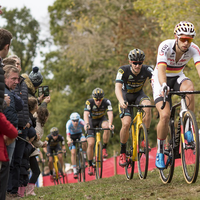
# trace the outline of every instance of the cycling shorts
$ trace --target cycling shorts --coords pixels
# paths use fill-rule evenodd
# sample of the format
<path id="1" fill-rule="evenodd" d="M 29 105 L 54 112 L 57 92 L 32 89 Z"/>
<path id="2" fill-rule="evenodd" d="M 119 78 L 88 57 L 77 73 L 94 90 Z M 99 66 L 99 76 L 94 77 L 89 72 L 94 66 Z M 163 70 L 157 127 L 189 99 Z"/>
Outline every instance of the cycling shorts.
<path id="1" fill-rule="evenodd" d="M 70 152 L 72 149 L 76 149 L 75 141 L 78 139 L 79 141 L 85 138 L 85 136 L 81 133 L 76 134 L 70 135 L 70 136 L 73 141 L 73 144 L 72 142 L 70 146 L 69 147 Z"/>
<path id="2" fill-rule="evenodd" d="M 62 153 L 62 149 L 60 145 L 58 143 L 57 145 L 52 147 L 48 146 L 47 147 L 47 155 L 49 152 L 50 156 L 54 156 L 53 155 L 54 152 L 58 154 Z"/>
<path id="3" fill-rule="evenodd" d="M 143 90 L 138 91 L 140 92 L 134 93 L 127 93 L 124 91 L 122 91 L 123 97 L 126 102 L 128 102 L 129 106 L 131 104 L 137 105 L 140 105 L 143 100 L 149 100 L 150 102 L 150 98 L 146 95 L 145 94 L 143 91 Z M 128 108 L 124 109 L 124 115 L 129 116 L 133 115 L 132 114 L 132 108 L 130 107 L 126 107 Z M 120 117 L 122 116 L 123 108 L 120 107 L 120 104 L 118 104 L 119 109 L 119 113 Z"/>
<path id="4" fill-rule="evenodd" d="M 180 91 L 180 87 L 183 81 L 187 80 L 191 80 L 189 78 L 184 75 L 186 74 L 182 74 L 179 76 L 171 77 L 167 77 L 167 86 L 169 86 L 171 91 L 172 88 L 175 91 Z M 161 101 L 163 101 L 163 97 L 161 95 L 161 91 L 162 93 L 161 89 L 162 87 L 159 82 L 158 76 L 154 75 L 152 77 L 152 82 L 153 96 L 155 104 Z M 170 99 L 169 98 L 165 99 L 169 102 L 170 102 Z"/>
<path id="5" fill-rule="evenodd" d="M 95 119 L 89 118 L 89 122 L 90 128 L 92 128 L 101 127 L 101 126 L 103 122 L 104 121 L 108 121 L 106 117 L 107 116 L 103 116 L 103 117 L 99 119 Z M 87 138 L 91 137 L 95 137 L 96 135 L 96 134 L 95 130 L 88 130 L 88 133 Z"/>

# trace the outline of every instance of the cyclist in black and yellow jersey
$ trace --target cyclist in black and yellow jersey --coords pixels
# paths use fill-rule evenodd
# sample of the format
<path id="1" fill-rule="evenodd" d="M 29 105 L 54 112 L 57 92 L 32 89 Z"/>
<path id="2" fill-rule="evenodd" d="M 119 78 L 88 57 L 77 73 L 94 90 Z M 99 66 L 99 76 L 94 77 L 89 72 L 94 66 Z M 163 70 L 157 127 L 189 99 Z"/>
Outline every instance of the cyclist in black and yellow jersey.
<path id="1" fill-rule="evenodd" d="M 104 93 L 103 89 L 99 88 L 97 88 L 93 90 L 92 95 L 93 98 L 88 99 L 85 104 L 84 112 L 85 130 L 89 129 L 90 128 L 100 127 L 105 128 L 110 128 L 112 131 L 115 127 L 112 125 L 113 121 L 113 112 L 111 102 L 106 98 L 104 98 Z M 93 174 L 93 164 L 92 166 L 93 155 L 95 140 L 95 134 L 94 130 L 88 130 L 87 142 L 88 142 L 87 154 L 89 166 L 88 174 L 91 175 Z M 109 140 L 110 132 L 109 130 L 104 130 L 103 137 L 103 157 L 107 157 L 108 155 L 106 150 L 107 144 Z M 105 117 L 107 111 L 108 119 Z"/>
<path id="2" fill-rule="evenodd" d="M 119 112 L 121 117 L 122 109 L 124 109 L 124 117 L 120 119 L 122 122 L 122 127 L 120 131 L 120 135 L 121 149 L 120 156 L 119 165 L 123 167 L 126 166 L 126 143 L 129 137 L 129 130 L 131 122 L 131 108 L 127 107 L 129 103 L 130 104 L 134 104 L 138 105 L 140 104 L 147 105 L 151 105 L 150 98 L 146 95 L 142 89 L 147 78 L 151 79 L 153 70 L 151 66 L 143 65 L 143 62 L 145 58 L 145 55 L 143 51 L 139 49 L 134 49 L 129 52 L 128 56 L 129 60 L 129 65 L 125 65 L 120 67 L 117 74 L 116 79 L 115 90 L 116 96 L 119 102 Z M 143 118 L 143 122 L 148 130 L 150 126 L 151 118 L 151 108 L 144 108 L 145 113 L 145 117 Z"/>
<path id="3" fill-rule="evenodd" d="M 53 127 L 52 129 L 51 127 L 50 133 L 46 138 L 47 144 L 47 146 L 48 147 L 44 148 L 44 152 L 45 152 L 49 159 L 49 163 L 48 163 L 50 171 L 52 181 L 53 179 L 53 154 L 54 152 L 57 153 L 58 159 L 61 165 L 61 169 L 63 169 L 63 164 L 64 166 L 62 153 L 65 153 L 66 151 L 65 145 L 65 141 L 63 136 L 59 134 L 59 131 L 57 127 Z M 62 176 L 63 175 L 63 171 L 61 171 Z M 61 143 L 62 147 L 61 147 L 59 143 Z"/>

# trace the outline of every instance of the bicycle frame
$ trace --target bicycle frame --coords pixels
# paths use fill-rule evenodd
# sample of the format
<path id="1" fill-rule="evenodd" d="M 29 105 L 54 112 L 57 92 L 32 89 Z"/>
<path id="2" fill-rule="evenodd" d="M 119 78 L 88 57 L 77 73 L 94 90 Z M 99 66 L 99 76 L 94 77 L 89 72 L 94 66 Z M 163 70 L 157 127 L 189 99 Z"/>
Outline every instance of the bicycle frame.
<path id="1" fill-rule="evenodd" d="M 139 127 L 141 123 L 142 125 L 142 111 L 140 110 L 138 110 L 136 115 L 132 121 L 131 130 L 132 130 L 133 146 L 133 151 L 132 160 L 134 161 L 138 161 L 137 147 L 138 145 L 138 137 Z M 133 125 L 136 123 L 136 126 Z"/>

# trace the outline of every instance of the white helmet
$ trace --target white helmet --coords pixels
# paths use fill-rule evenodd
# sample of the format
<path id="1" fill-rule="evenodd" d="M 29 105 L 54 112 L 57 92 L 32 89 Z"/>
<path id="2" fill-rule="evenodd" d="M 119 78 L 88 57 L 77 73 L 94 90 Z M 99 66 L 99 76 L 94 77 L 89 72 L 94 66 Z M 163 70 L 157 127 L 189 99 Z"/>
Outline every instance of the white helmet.
<path id="1" fill-rule="evenodd" d="M 80 115 L 76 112 L 74 112 L 70 115 L 70 119 L 73 120 L 79 120 L 80 119 Z"/>
<path id="2" fill-rule="evenodd" d="M 196 33 L 195 32 L 195 28 L 193 24 L 189 22 L 185 21 L 182 21 L 176 25 L 174 30 L 174 34 L 176 34 L 178 36 L 182 34 L 185 35 L 189 35 L 195 37 Z"/>

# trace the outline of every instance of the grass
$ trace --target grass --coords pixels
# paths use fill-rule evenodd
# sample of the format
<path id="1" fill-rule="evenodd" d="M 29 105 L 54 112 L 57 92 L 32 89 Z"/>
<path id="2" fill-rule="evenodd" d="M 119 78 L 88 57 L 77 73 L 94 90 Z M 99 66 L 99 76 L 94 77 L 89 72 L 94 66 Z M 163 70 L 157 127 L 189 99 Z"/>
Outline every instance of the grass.
<path id="1" fill-rule="evenodd" d="M 163 184 L 159 176 L 159 172 L 157 169 L 148 172 L 147 179 L 143 180 L 139 179 L 137 174 L 134 174 L 133 180 L 126 180 L 125 175 L 117 175 L 109 178 L 105 178 L 98 180 L 91 181 L 83 183 L 74 183 L 54 186 L 38 188 L 35 188 L 35 193 L 38 195 L 34 197 L 29 196 L 22 199 L 30 199 L 34 200 L 38 199 L 53 200 L 66 200 L 64 199 L 75 200 L 79 199 L 82 200 L 98 200 L 102 199 L 109 200 L 107 199 L 120 200 L 143 199 L 153 200 L 158 199 L 156 200 L 173 199 L 178 200 L 182 199 L 187 200 L 195 200 L 200 199 L 200 176 L 195 183 L 190 185 L 186 183 L 185 179 L 184 179 L 181 167 L 176 167 L 173 178 L 171 183 L 167 184 Z"/>

